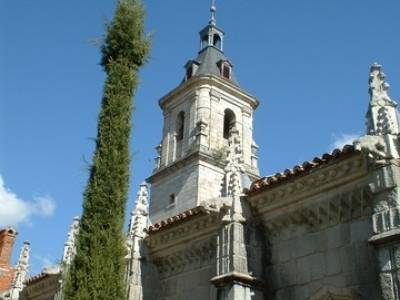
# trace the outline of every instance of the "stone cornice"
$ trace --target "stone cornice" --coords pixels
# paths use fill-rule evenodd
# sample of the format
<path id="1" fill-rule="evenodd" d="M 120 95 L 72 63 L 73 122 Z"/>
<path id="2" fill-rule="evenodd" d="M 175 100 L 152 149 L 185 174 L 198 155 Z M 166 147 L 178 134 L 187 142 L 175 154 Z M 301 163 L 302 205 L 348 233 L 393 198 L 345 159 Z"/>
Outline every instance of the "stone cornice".
<path id="1" fill-rule="evenodd" d="M 250 274 L 245 274 L 237 272 L 231 272 L 229 273 L 220 275 L 215 277 L 211 279 L 211 283 L 215 285 L 217 287 L 222 287 L 228 284 L 233 283 L 238 283 L 242 285 L 252 287 L 256 287 L 260 288 L 264 287 L 265 283 L 261 281 L 256 278 L 249 275 Z"/>
<path id="2" fill-rule="evenodd" d="M 195 76 L 190 79 L 171 91 L 166 95 L 159 100 L 159 104 L 161 108 L 165 107 L 170 100 L 180 96 L 186 92 L 202 85 L 207 84 L 212 86 L 216 86 L 241 99 L 250 105 L 255 110 L 259 104 L 259 101 L 255 97 L 233 84 L 214 75 L 201 75 L 199 76 Z"/>
<path id="3" fill-rule="evenodd" d="M 207 236 L 216 231 L 216 229 L 220 224 L 220 217 L 219 212 L 210 211 L 209 214 L 204 214 L 196 215 L 174 226 L 165 228 L 164 230 L 155 232 L 146 237 L 145 242 L 151 254 L 156 256 L 166 252 L 173 251 L 183 246 L 189 241 L 191 242 L 202 239 Z"/>
<path id="4" fill-rule="evenodd" d="M 277 237 L 279 238 L 283 232 L 293 234 L 297 230 L 302 230 L 300 225 L 305 225 L 310 231 L 318 230 L 360 218 L 371 216 L 373 211 L 371 195 L 367 191 L 366 184 L 354 187 L 350 184 L 347 188 L 346 192 L 342 191 L 337 194 L 314 199 L 314 203 L 302 204 L 284 209 L 277 214 L 264 214 L 258 218 L 263 225 L 269 238 L 272 240 Z"/>
<path id="5" fill-rule="evenodd" d="M 211 235 L 209 235 L 201 240 L 193 241 L 192 240 L 180 243 L 179 247 L 158 253 L 151 253 L 152 262 L 154 263 L 158 270 L 161 278 L 171 277 L 171 276 L 184 273 L 187 270 L 193 271 L 200 268 L 207 267 L 211 267 L 215 265 L 216 253 L 216 239 Z"/>
<path id="6" fill-rule="evenodd" d="M 263 214 L 270 213 L 297 203 L 317 195 L 325 193 L 343 186 L 351 182 L 367 180 L 367 163 L 363 155 L 360 154 L 351 156 L 344 159 L 317 169 L 303 176 L 295 177 L 278 186 L 260 192 L 254 195 L 247 196 L 251 205 L 255 210 L 257 214 Z"/>
<path id="7" fill-rule="evenodd" d="M 147 182 L 151 184 L 156 180 L 180 170 L 185 166 L 189 164 L 194 162 L 203 161 L 221 169 L 222 174 L 224 169 L 225 165 L 222 161 L 220 162 L 216 160 L 213 156 L 211 152 L 203 150 L 205 149 L 194 148 L 193 150 L 184 157 L 169 165 L 156 170 L 153 174 L 146 179 Z M 248 165 L 244 165 L 247 174 L 253 178 L 260 178 L 256 171 L 249 166 Z"/>
<path id="8" fill-rule="evenodd" d="M 400 228 L 395 228 L 388 231 L 372 236 L 368 241 L 372 244 L 377 245 L 386 244 L 400 240 Z"/>

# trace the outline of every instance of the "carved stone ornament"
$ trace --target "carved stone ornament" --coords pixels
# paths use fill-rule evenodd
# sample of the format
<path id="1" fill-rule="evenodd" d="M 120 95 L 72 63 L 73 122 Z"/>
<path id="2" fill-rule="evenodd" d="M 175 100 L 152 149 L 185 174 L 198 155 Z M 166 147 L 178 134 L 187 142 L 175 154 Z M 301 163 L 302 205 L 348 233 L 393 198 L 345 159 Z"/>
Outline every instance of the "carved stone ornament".
<path id="1" fill-rule="evenodd" d="M 70 265 L 74 256 L 75 256 L 76 250 L 76 237 L 79 231 L 79 227 L 80 219 L 79 217 L 75 217 L 70 227 L 68 234 L 67 239 L 64 246 L 64 252 L 63 256 L 62 261 L 65 265 Z"/>

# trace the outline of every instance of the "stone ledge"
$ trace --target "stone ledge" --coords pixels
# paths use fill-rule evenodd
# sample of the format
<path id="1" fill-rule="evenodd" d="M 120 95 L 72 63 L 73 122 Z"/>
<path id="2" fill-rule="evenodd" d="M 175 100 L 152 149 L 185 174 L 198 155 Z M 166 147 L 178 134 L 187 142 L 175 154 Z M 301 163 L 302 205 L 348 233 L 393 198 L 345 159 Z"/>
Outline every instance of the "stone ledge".
<path id="1" fill-rule="evenodd" d="M 396 229 L 392 229 L 389 231 L 374 235 L 367 241 L 370 243 L 376 245 L 385 244 L 383 243 L 388 243 L 392 242 L 396 240 L 400 240 L 400 228 L 394 228 Z"/>
<path id="2" fill-rule="evenodd" d="M 262 287 L 266 284 L 264 282 L 248 274 L 236 272 L 231 272 L 225 274 L 216 276 L 210 280 L 212 284 L 213 284 L 217 287 L 221 287 L 226 285 L 228 283 L 238 283 L 245 286 L 254 287 Z"/>

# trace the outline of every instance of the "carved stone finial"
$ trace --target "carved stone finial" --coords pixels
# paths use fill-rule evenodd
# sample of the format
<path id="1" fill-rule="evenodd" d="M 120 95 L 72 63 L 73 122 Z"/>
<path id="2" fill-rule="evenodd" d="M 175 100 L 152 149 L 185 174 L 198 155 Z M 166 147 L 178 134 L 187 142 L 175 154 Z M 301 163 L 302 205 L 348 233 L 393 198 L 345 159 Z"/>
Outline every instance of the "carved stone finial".
<path id="1" fill-rule="evenodd" d="M 216 0 L 212 0 L 211 9 L 210 7 L 211 16 L 209 24 L 212 25 L 216 26 Z"/>
<path id="2" fill-rule="evenodd" d="M 385 104 L 395 104 L 390 98 L 388 94 L 388 91 L 390 86 L 385 80 L 386 76 L 383 71 L 381 65 L 377 63 L 375 63 L 371 66 L 370 70 L 369 83 L 369 92 L 371 96 L 371 102 L 377 102 L 381 100 L 382 101 L 389 102 Z"/>
<path id="3" fill-rule="evenodd" d="M 148 209 L 149 205 L 148 198 L 148 189 L 147 185 L 144 181 L 140 186 L 137 194 L 136 205 L 134 209 L 131 214 L 131 218 L 129 228 L 129 236 L 142 236 L 147 225 L 148 215 Z"/>
<path id="4" fill-rule="evenodd" d="M 80 222 L 80 218 L 78 217 L 74 217 L 68 233 L 67 235 L 67 239 L 64 245 L 64 253 L 62 259 L 63 264 L 66 265 L 70 265 L 74 256 L 75 256 L 76 252 L 76 238 L 79 231 Z"/>
<path id="5" fill-rule="evenodd" d="M 388 94 L 389 85 L 385 80 L 385 74 L 383 73 L 382 66 L 376 63 L 371 66 L 369 78 L 369 93 L 371 97 L 367 117 L 367 134 L 372 135 L 384 135 L 389 134 L 396 135 L 400 133 L 396 109 L 397 103 L 390 98 Z"/>

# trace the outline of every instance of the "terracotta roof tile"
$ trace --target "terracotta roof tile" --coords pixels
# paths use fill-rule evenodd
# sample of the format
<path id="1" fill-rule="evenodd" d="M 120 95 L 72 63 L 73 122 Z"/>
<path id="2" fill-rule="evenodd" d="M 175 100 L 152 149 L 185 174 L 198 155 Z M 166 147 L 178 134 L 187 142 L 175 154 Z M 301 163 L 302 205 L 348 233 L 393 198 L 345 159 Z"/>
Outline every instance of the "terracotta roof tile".
<path id="1" fill-rule="evenodd" d="M 148 227 L 147 232 L 150 234 L 158 232 L 172 226 L 174 226 L 192 217 L 199 215 L 204 215 L 209 213 L 203 206 L 199 206 L 194 208 L 190 209 L 172 217 L 160 221 Z"/>
<path id="2" fill-rule="evenodd" d="M 253 195 L 258 193 L 264 190 L 278 185 L 285 182 L 294 177 L 308 174 L 312 170 L 330 162 L 336 159 L 342 158 L 351 155 L 355 153 L 360 153 L 351 145 L 346 145 L 341 149 L 336 149 L 331 152 L 333 153 L 325 153 L 320 157 L 316 157 L 311 161 L 307 161 L 300 165 L 296 165 L 291 169 L 287 169 L 280 173 L 277 173 L 274 175 L 262 178 L 253 182 L 247 195 Z"/>
<path id="3" fill-rule="evenodd" d="M 49 274 L 42 272 L 38 274 L 31 277 L 25 281 L 25 284 L 28 285 L 41 280 L 42 279 L 43 279 L 49 276 Z"/>

